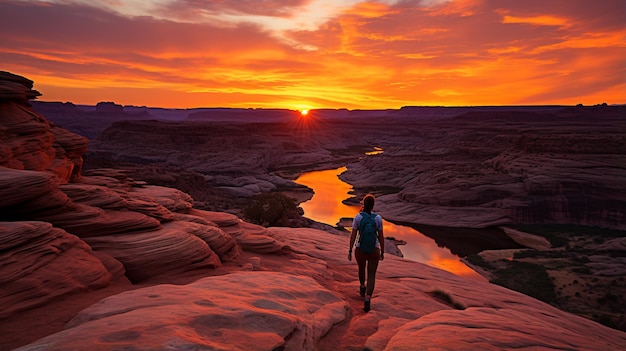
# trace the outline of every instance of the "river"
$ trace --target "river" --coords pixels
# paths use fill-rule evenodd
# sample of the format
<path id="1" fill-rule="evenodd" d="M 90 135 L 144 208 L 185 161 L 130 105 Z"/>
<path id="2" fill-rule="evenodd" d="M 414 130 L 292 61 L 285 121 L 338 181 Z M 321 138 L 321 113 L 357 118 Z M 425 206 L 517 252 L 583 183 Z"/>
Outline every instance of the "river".
<path id="1" fill-rule="evenodd" d="M 342 181 L 338 176 L 345 171 L 347 167 L 341 167 L 336 169 L 308 172 L 298 177 L 295 182 L 308 187 L 314 190 L 314 194 L 311 199 L 300 204 L 304 212 L 304 216 L 313 220 L 335 226 L 341 219 L 347 217 L 352 218 L 359 212 L 359 207 L 347 205 L 341 202 L 350 197 L 349 193 L 353 186 Z M 481 281 L 487 280 L 462 262 L 459 257 L 451 253 L 448 249 L 438 246 L 433 239 L 426 236 L 412 228 L 383 221 L 385 237 L 394 237 L 408 243 L 399 247 L 405 258 L 411 260 L 423 263 L 445 270 L 457 275 Z M 385 213 L 380 213 L 383 218 Z"/>

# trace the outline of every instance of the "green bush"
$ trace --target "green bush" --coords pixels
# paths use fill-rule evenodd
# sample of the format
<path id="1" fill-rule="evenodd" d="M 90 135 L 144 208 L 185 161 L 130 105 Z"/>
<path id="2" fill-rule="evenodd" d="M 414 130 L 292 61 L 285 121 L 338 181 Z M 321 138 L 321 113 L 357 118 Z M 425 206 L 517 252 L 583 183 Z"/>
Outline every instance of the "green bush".
<path id="1" fill-rule="evenodd" d="M 287 225 L 290 214 L 297 211 L 298 206 L 295 199 L 278 192 L 270 192 L 257 195 L 253 197 L 250 205 L 244 209 L 244 217 L 252 223 L 268 227 L 275 226 Z"/>
<path id="2" fill-rule="evenodd" d="M 491 281 L 492 283 L 503 286 L 508 288 L 549 303 L 556 301 L 555 285 L 544 267 L 527 262 L 513 261 L 507 261 L 507 268 L 498 269 L 495 273 L 496 278 Z"/>

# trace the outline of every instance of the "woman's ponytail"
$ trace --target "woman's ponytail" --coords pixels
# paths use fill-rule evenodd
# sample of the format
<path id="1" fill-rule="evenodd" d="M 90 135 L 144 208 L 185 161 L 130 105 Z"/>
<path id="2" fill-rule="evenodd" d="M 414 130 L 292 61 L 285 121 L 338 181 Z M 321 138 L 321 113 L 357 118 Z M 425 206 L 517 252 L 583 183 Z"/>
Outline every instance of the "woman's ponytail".
<path id="1" fill-rule="evenodd" d="M 371 213 L 374 207 L 375 199 L 374 195 L 370 194 L 368 194 L 364 196 L 363 201 L 363 211 L 368 212 L 366 213 Z"/>

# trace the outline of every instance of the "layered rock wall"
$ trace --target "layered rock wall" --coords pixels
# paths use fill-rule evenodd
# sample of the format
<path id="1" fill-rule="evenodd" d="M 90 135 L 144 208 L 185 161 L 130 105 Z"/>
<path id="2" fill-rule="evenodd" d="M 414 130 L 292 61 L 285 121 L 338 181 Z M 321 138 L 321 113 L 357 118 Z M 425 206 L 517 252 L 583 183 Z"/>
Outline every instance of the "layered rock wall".
<path id="1" fill-rule="evenodd" d="M 225 230 L 238 233 L 235 237 L 222 230 L 212 219 L 220 220 L 223 216 L 193 209 L 193 198 L 176 189 L 148 185 L 130 178 L 121 171 L 110 169 L 91 170 L 91 175 L 81 174 L 82 157 L 87 147 L 87 139 L 55 126 L 29 107 L 28 100 L 38 94 L 32 89 L 32 81 L 4 72 L 0 72 L 0 179 L 0 282 L 0 305 L 9 307 L 2 309 L 0 319 L 21 310 L 44 304 L 60 296 L 105 287 L 116 279 L 128 279 L 135 283 L 165 274 L 175 274 L 201 269 L 212 269 L 239 258 L 242 244 L 250 252 L 279 252 L 287 249 L 284 244 L 267 235 L 263 228 L 250 225 L 243 226 L 241 220 L 232 215 Z"/>
<path id="2" fill-rule="evenodd" d="M 402 122 L 404 127 L 396 129 L 394 134 L 381 133 L 378 144 L 385 150 L 383 154 L 368 157 L 349 165 L 342 178 L 362 192 L 373 191 L 380 195 L 377 207 L 390 219 L 403 222 L 441 226 L 478 228 L 508 224 L 576 224 L 617 229 L 626 229 L 625 167 L 626 161 L 626 123 L 621 116 L 626 112 L 626 107 L 606 107 L 567 109 L 550 113 L 498 111 L 471 113 L 446 121 L 416 123 Z"/>
<path id="3" fill-rule="evenodd" d="M 409 109 L 397 112 L 381 111 L 367 118 L 325 119 L 312 117 L 306 121 L 254 123 L 242 121 L 238 123 L 133 121 L 114 123 L 91 147 L 90 155 L 95 159 L 127 164 L 149 165 L 153 167 L 176 166 L 204 176 L 207 184 L 236 198 L 246 198 L 259 193 L 294 187 L 283 178 L 306 170 L 338 167 L 348 164 L 348 170 L 340 177 L 355 187 L 358 199 L 367 191 L 380 195 L 378 208 L 391 220 L 408 223 L 441 226 L 481 228 L 509 224 L 576 224 L 616 229 L 626 229 L 626 200 L 623 196 L 626 158 L 625 122 L 622 116 L 626 111 L 623 105 L 567 108 L 510 108 L 460 109 L 466 113 L 459 116 L 457 108 L 447 116 L 432 118 Z M 381 155 L 363 156 L 365 150 L 377 146 L 385 150 Z"/>

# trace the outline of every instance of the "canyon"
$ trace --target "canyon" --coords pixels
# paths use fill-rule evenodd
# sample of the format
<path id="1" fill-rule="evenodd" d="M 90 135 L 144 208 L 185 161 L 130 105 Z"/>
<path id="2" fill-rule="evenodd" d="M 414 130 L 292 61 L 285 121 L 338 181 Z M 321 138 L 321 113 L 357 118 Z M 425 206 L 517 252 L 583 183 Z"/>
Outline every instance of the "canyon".
<path id="1" fill-rule="evenodd" d="M 623 202 L 624 127 L 619 108 L 608 106 L 505 112 L 506 116 L 527 116 L 513 128 L 502 122 L 502 111 L 481 111 L 481 117 L 440 115 L 415 118 L 411 108 L 394 111 L 357 111 L 346 118 L 300 117 L 295 113 L 286 121 L 240 122 L 170 119 L 121 118 L 116 107 L 110 124 L 101 112 L 101 126 L 83 137 L 48 119 L 40 104 L 29 105 L 39 94 L 29 79 L 4 72 L 0 73 L 0 185 L 0 272 L 2 311 L 0 318 L 0 347 L 23 350 L 193 349 L 288 350 L 367 349 L 375 350 L 540 348 L 544 349 L 621 350 L 626 342 L 625 333 L 492 283 L 470 281 L 433 267 L 389 255 L 380 265 L 371 312 L 362 313 L 355 264 L 347 260 L 348 234 L 332 228 L 296 226 L 308 221 L 294 217 L 293 227 L 262 227 L 242 220 L 241 210 L 253 195 L 278 190 L 306 197 L 309 190 L 290 181 L 303 171 L 348 165 L 343 177 L 355 186 L 355 196 L 374 191 L 386 218 L 420 226 L 445 227 L 457 234 L 492 227 L 533 248 L 528 232 L 507 227 L 515 225 L 572 224 L 593 226 L 624 233 Z M 584 265 L 594 276 L 623 276 L 624 238 L 619 236 L 595 245 L 595 255 Z M 563 123 L 565 132 L 556 139 L 548 130 Z M 383 154 L 362 158 L 373 147 L 383 148 Z M 94 117 L 93 112 L 78 111 L 73 119 Z M 381 115 L 391 128 L 380 128 Z"/>
<path id="2" fill-rule="evenodd" d="M 244 197 L 285 187 L 295 187 L 289 180 L 306 170 L 348 166 L 341 178 L 354 186 L 357 197 L 368 191 L 379 195 L 379 206 L 390 220 L 418 224 L 449 227 L 480 228 L 511 224 L 575 224 L 621 230 L 625 229 L 623 183 L 626 143 L 624 115 L 626 106 L 599 106 L 459 109 L 449 108 L 430 109 L 412 108 L 383 111 L 313 111 L 305 118 L 295 111 L 279 110 L 271 120 L 266 115 L 275 111 L 250 111 L 247 118 L 241 117 L 246 111 L 226 114 L 240 117 L 231 122 L 213 116 L 220 113 L 195 112 L 177 116 L 177 120 L 147 120 L 147 111 L 132 114 L 119 111 L 91 142 L 85 161 L 98 167 L 101 163 L 175 167 L 200 175 L 208 185 Z M 67 126 L 90 125 L 92 120 L 106 121 L 101 112 L 94 115 L 61 119 L 57 122 Z M 384 152 L 370 157 L 360 157 L 375 147 L 383 148 Z M 54 110 L 51 106 L 41 105 L 40 111 Z M 118 121 L 124 117 L 140 119 Z"/>

